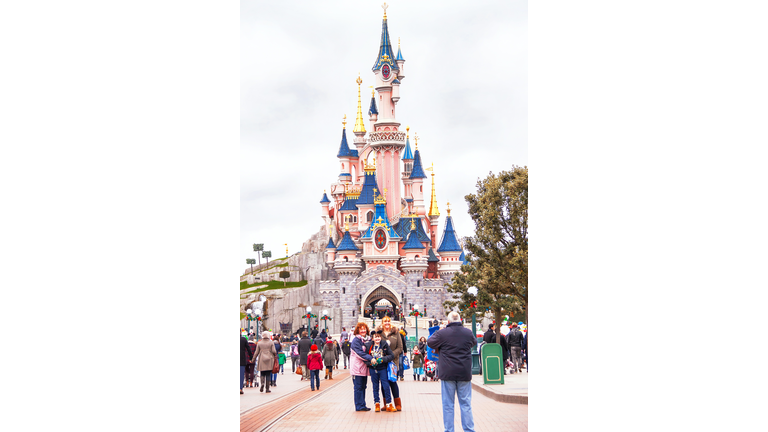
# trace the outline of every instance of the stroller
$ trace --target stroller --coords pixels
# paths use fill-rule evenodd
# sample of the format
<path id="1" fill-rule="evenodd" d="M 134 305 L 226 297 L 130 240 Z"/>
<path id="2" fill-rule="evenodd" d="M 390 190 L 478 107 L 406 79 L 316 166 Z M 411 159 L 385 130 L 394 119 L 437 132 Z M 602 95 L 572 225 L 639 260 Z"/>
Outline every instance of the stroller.
<path id="1" fill-rule="evenodd" d="M 429 360 L 425 360 L 426 362 L 425 367 L 425 371 L 426 377 L 433 381 L 436 379 L 436 366 L 434 361 Z"/>

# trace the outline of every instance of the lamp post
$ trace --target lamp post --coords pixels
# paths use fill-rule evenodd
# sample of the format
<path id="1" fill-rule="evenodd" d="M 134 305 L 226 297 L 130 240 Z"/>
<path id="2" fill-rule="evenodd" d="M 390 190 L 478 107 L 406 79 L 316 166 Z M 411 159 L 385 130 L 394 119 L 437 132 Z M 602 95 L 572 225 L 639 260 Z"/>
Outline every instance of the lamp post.
<path id="1" fill-rule="evenodd" d="M 256 309 L 254 313 L 255 313 L 256 329 L 256 333 L 257 339 L 260 338 L 259 331 L 259 325 L 262 319 L 261 314 L 262 316 L 262 310 L 260 309 Z"/>
<path id="2" fill-rule="evenodd" d="M 323 310 L 323 315 L 321 319 L 324 320 L 325 328 L 326 332 L 327 330 L 327 320 L 332 320 L 332 318 L 328 316 L 328 310 Z"/>
<path id="3" fill-rule="evenodd" d="M 415 337 L 417 342 L 418 340 L 418 319 L 419 315 L 424 316 L 424 314 L 421 314 L 419 310 L 419 306 L 414 304 L 409 315 L 415 317 Z"/>
<path id="4" fill-rule="evenodd" d="M 316 318 L 317 316 L 311 313 L 312 308 L 309 306 L 306 307 L 306 313 L 307 311 L 306 317 L 308 321 L 308 325 L 307 328 L 309 332 L 311 328 L 311 318 L 315 317 Z"/>
<path id="5" fill-rule="evenodd" d="M 477 350 L 476 318 L 476 313 L 477 301 L 474 299 L 470 306 L 472 309 L 472 331 L 475 342 L 472 348 L 472 374 L 480 374 L 480 363 L 479 354 Z M 478 290 L 476 287 L 471 287 L 466 291 L 476 298 Z"/>
<path id="6" fill-rule="evenodd" d="M 248 323 L 247 334 L 250 336 L 251 323 L 252 319 L 252 309 L 248 308 L 246 312 Z"/>

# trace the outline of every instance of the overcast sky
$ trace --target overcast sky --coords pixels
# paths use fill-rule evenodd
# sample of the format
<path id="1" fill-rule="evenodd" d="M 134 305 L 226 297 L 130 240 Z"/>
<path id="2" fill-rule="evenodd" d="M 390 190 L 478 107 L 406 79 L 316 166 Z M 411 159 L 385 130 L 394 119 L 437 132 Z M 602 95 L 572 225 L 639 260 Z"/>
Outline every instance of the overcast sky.
<path id="1" fill-rule="evenodd" d="M 344 113 L 349 121 L 347 139 L 351 146 L 357 103 L 357 75 L 361 73 L 364 121 L 369 130 L 367 112 L 373 79 L 371 68 L 378 53 L 383 12 L 380 1 L 355 1 L 323 2 L 241 2 L 241 203 L 240 210 L 241 260 L 238 270 L 246 269 L 245 258 L 256 258 L 251 244 L 262 242 L 275 258 L 285 256 L 285 242 L 291 255 L 299 250 L 305 241 L 322 226 L 319 200 L 339 174 L 338 154 Z M 528 165 L 527 134 L 527 1 L 493 1 L 387 2 L 388 26 L 394 52 L 400 37 L 405 70 L 396 115 L 403 128 L 410 126 L 412 147 L 414 133 L 419 135 L 419 148 L 425 168 L 434 162 L 436 191 L 440 214 L 440 234 L 445 222 L 446 202 L 450 202 L 458 236 L 473 235 L 474 225 L 468 215 L 464 195 L 475 192 L 477 179 L 516 166 Z M 425 199 L 429 198 L 430 179 L 425 180 Z"/>

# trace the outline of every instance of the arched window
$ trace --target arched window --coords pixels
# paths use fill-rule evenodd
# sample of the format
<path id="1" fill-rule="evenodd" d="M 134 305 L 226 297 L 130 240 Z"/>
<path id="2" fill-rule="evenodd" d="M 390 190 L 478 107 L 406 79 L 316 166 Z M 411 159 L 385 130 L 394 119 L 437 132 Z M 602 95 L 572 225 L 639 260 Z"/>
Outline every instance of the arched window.
<path id="1" fill-rule="evenodd" d="M 356 223 L 357 223 L 357 216 L 353 216 L 353 222 Z"/>
<path id="2" fill-rule="evenodd" d="M 423 192 L 423 186 L 420 186 L 420 192 Z"/>
<path id="3" fill-rule="evenodd" d="M 345 256 L 344 259 L 345 262 L 348 262 L 348 257 Z"/>
<path id="4" fill-rule="evenodd" d="M 341 168 L 342 166 L 342 171 L 344 169 L 344 165 L 342 162 Z"/>
<path id="5" fill-rule="evenodd" d="M 343 287 L 342 290 L 342 294 L 345 294 L 345 287 Z"/>
<path id="6" fill-rule="evenodd" d="M 367 214 L 367 222 L 371 223 L 373 216 L 373 212 L 371 211 L 370 210 Z"/>

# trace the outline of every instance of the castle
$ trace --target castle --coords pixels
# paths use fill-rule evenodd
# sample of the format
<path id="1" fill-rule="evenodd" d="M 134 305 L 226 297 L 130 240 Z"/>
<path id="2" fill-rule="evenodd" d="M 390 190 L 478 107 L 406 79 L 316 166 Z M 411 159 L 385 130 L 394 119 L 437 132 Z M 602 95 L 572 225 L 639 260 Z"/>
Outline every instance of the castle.
<path id="1" fill-rule="evenodd" d="M 433 170 L 423 166 L 416 135 L 412 152 L 408 127 L 404 133 L 396 117 L 396 106 L 400 99 L 399 88 L 405 76 L 403 57 L 399 45 L 397 55 L 391 49 L 385 3 L 380 46 L 373 69 L 375 83 L 368 112 L 368 132 L 363 119 L 360 92 L 361 78 L 357 77 L 358 91 L 357 114 L 353 131 L 353 149 L 348 145 L 345 116 L 338 155 L 340 170 L 338 180 L 330 185 L 330 193 L 324 192 L 321 201 L 321 215 L 330 232 L 326 251 L 329 280 L 320 281 L 319 290 L 325 305 L 342 310 L 342 326 L 352 329 L 361 317 L 386 311 L 396 318 L 411 311 L 412 305 L 418 305 L 422 314 L 440 319 L 445 317 L 443 302 L 449 298 L 444 288 L 464 261 L 464 254 L 454 230 L 449 208 L 438 240 L 440 214 L 435 193 L 434 172 L 431 173 L 431 194 L 427 205 L 424 192 L 426 172 Z"/>

